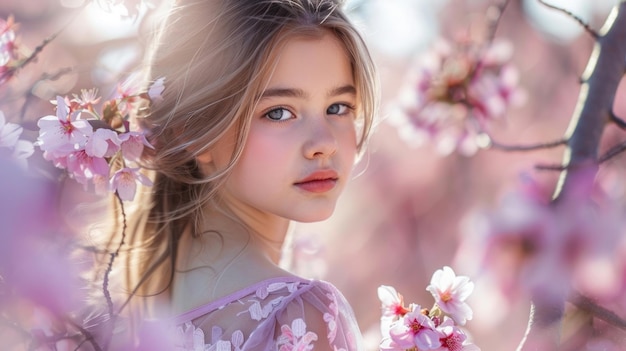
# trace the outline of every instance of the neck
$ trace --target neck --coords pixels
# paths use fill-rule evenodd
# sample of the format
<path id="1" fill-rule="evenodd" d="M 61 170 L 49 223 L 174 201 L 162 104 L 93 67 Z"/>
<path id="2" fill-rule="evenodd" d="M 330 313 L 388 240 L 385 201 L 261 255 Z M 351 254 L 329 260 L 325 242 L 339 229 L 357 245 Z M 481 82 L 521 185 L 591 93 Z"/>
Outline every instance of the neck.
<path id="1" fill-rule="evenodd" d="M 224 250 L 232 249 L 237 250 L 246 247 L 252 251 L 268 259 L 275 264 L 279 262 L 284 241 L 290 225 L 290 221 L 284 218 L 259 212 L 252 210 L 243 210 L 234 206 L 225 206 L 222 208 L 208 207 L 204 212 L 204 217 L 200 233 L 205 233 L 209 232 L 220 233 L 223 237 Z"/>
<path id="2" fill-rule="evenodd" d="M 238 211 L 234 208 L 223 206 L 219 208 L 208 206 L 204 209 L 200 225 L 194 233 L 191 228 L 183 234 L 179 242 L 175 276 L 172 287 L 172 313 L 180 313 L 236 291 L 264 279 L 289 274 L 278 267 L 282 248 L 289 226 L 289 220 L 275 216 L 265 216 L 252 212 Z"/>

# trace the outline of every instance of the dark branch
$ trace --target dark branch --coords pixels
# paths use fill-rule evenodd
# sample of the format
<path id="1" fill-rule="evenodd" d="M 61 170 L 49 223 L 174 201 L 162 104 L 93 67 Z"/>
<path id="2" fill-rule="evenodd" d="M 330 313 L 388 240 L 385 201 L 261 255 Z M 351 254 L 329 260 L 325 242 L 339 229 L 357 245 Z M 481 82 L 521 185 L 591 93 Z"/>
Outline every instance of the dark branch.
<path id="1" fill-rule="evenodd" d="M 109 282 L 109 278 L 113 267 L 114 262 L 116 258 L 119 254 L 125 242 L 127 226 L 126 214 L 125 211 L 123 201 L 118 193 L 116 191 L 115 195 L 119 203 L 121 213 L 122 217 L 122 228 L 121 239 L 118 246 L 114 252 L 110 253 L 110 257 L 106 271 L 103 280 L 103 293 L 106 299 L 110 319 L 112 324 L 115 322 L 116 312 L 115 314 L 112 298 L 108 286 Z M 106 350 L 108 345 L 105 345 L 104 349 Z M 114 330 L 111 328 L 111 332 Z"/>
<path id="2" fill-rule="evenodd" d="M 610 116 L 610 121 L 616 124 L 619 128 L 624 129 L 626 129 L 626 121 L 615 115 L 614 112 L 611 111 Z"/>
<path id="3" fill-rule="evenodd" d="M 500 5 L 496 6 L 490 6 L 487 12 L 488 16 L 488 20 L 490 21 L 489 30 L 489 35 L 487 41 L 489 43 L 493 42 L 498 27 L 501 19 L 506 8 L 511 1 L 509 0 L 504 0 Z"/>
<path id="4" fill-rule="evenodd" d="M 86 342 L 89 342 L 92 346 L 94 350 L 95 351 L 103 351 L 103 347 L 100 347 L 91 333 L 85 329 L 80 325 L 69 318 L 66 318 L 66 322 L 76 328 L 85 339 L 83 340 L 76 346 L 75 351 L 79 350 L 82 345 Z"/>
<path id="5" fill-rule="evenodd" d="M 588 23 L 587 23 L 582 19 L 570 11 L 560 7 L 546 3 L 544 0 L 538 0 L 539 2 L 540 3 L 547 7 L 561 12 L 567 15 L 573 19 L 577 22 L 584 28 L 586 32 L 592 36 L 596 41 L 600 36 L 597 32 L 590 27 Z"/>
<path id="6" fill-rule="evenodd" d="M 574 305 L 580 309 L 584 311 L 588 312 L 593 315 L 593 316 L 619 328 L 626 330 L 626 320 L 622 318 L 613 312 L 599 305 L 587 297 L 575 292 L 570 296 L 568 300 Z"/>
<path id="7" fill-rule="evenodd" d="M 0 82 L 7 80 L 15 74 L 19 70 L 26 66 L 28 64 L 34 61 L 37 57 L 49 43 L 53 41 L 60 33 L 60 31 L 45 39 L 41 44 L 37 46 L 31 54 L 18 65 L 10 68 L 4 72 L 0 76 Z"/>
<path id="8" fill-rule="evenodd" d="M 76 11 L 73 17 L 60 29 L 58 31 L 47 38 L 44 39 L 42 43 L 38 45 L 28 57 L 15 66 L 10 68 L 2 73 L 0 76 L 0 82 L 7 80 L 27 65 L 35 61 L 38 56 L 43 50 L 43 49 L 60 35 L 79 15 L 82 11 Z M 83 6 L 78 9 L 81 10 L 89 3 L 87 1 Z"/>
<path id="9" fill-rule="evenodd" d="M 72 72 L 75 68 L 76 67 L 66 67 L 58 70 L 57 72 L 53 73 L 43 73 L 40 78 L 40 80 L 48 80 L 55 81 L 59 79 L 63 76 Z"/>
<path id="10" fill-rule="evenodd" d="M 604 154 L 598 159 L 598 163 L 603 163 L 625 151 L 626 151 L 626 143 L 622 143 L 617 145 L 613 147 Z"/>
<path id="11" fill-rule="evenodd" d="M 492 147 L 499 150 L 515 152 L 513 151 L 532 151 L 553 148 L 561 146 L 567 145 L 568 141 L 567 139 L 563 139 L 545 143 L 532 144 L 526 145 L 510 145 L 502 144 L 498 142 L 494 141 L 489 136 L 490 142 L 488 147 Z"/>
<path id="12" fill-rule="evenodd" d="M 545 171 L 563 171 L 569 168 L 567 166 L 559 165 L 537 165 L 536 164 L 535 169 Z"/>

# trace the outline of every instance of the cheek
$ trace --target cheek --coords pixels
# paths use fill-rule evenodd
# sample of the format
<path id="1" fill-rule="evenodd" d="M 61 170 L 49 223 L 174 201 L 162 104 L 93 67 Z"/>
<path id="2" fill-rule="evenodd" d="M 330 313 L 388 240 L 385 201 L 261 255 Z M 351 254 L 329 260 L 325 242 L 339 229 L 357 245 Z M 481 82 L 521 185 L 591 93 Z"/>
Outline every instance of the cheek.
<path id="1" fill-rule="evenodd" d="M 250 179 L 266 182 L 273 179 L 278 179 L 286 175 L 289 164 L 291 146 L 286 142 L 286 138 L 278 136 L 273 137 L 265 135 L 255 135 L 251 133 L 249 136 L 238 163 L 233 171 L 233 177 L 242 182 L 250 181 Z"/>
<path id="2" fill-rule="evenodd" d="M 339 139 L 339 146 L 341 150 L 342 154 L 344 154 L 346 158 L 351 158 L 353 162 L 356 158 L 357 148 L 357 135 L 356 126 L 352 125 L 341 132 L 341 136 Z"/>

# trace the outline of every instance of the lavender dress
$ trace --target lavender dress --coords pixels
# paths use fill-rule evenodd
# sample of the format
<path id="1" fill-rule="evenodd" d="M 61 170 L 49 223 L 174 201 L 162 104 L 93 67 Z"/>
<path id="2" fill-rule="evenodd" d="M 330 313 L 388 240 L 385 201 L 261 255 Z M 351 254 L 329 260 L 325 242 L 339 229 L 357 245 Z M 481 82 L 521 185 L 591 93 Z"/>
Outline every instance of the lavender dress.
<path id="1" fill-rule="evenodd" d="M 329 283 L 317 280 L 310 280 L 294 277 L 279 277 L 265 280 L 178 316 L 174 319 L 178 343 L 177 351 L 236 351 L 240 350 L 255 351 L 346 350 L 344 351 L 363 350 L 362 338 L 352 310 L 343 296 L 334 286 Z"/>

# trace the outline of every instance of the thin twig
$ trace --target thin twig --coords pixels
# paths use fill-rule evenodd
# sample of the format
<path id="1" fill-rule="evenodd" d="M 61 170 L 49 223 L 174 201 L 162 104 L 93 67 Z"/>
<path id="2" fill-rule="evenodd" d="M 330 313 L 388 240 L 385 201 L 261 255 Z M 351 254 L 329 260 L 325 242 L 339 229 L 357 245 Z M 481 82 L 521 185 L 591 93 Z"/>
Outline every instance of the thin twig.
<path id="1" fill-rule="evenodd" d="M 103 351 L 103 348 L 99 346 L 92 334 L 80 325 L 71 319 L 66 317 L 65 321 L 72 326 L 77 329 L 84 338 L 76 347 L 73 351 L 78 351 L 82 345 L 86 342 L 90 343 L 94 349 L 94 351 Z"/>
<path id="2" fill-rule="evenodd" d="M 590 313 L 595 317 L 600 319 L 612 325 L 622 329 L 626 330 L 626 319 L 622 318 L 613 312 L 599 305 L 589 298 L 578 293 L 574 292 L 569 298 L 568 300 L 577 307 L 582 310 L 586 311 Z"/>
<path id="3" fill-rule="evenodd" d="M 493 18 L 490 18 L 489 34 L 487 42 L 492 43 L 495 37 L 495 35 L 501 19 L 506 8 L 509 4 L 511 0 L 504 0 L 500 5 L 496 6 L 492 6 L 492 8 L 495 8 L 497 12 L 498 11 L 495 15 L 497 17 Z"/>
<path id="4" fill-rule="evenodd" d="M 547 7 L 561 12 L 567 15 L 573 19 L 577 22 L 584 28 L 586 32 L 592 36 L 597 41 L 600 36 L 597 32 L 590 27 L 588 23 L 578 16 L 574 14 L 570 11 L 560 7 L 546 3 L 544 0 L 538 0 L 539 2 L 540 3 Z"/>
<path id="5" fill-rule="evenodd" d="M 107 303 L 107 307 L 109 312 L 109 315 L 112 325 L 115 321 L 116 312 L 115 314 L 112 298 L 110 292 L 108 288 L 109 282 L 109 277 L 112 270 L 115 259 L 119 254 L 123 245 L 124 245 L 125 241 L 127 226 L 126 215 L 123 202 L 118 192 L 116 192 L 115 195 L 119 203 L 122 216 L 122 226 L 121 239 L 118 246 L 114 252 L 110 253 L 110 257 L 106 271 L 103 280 L 103 293 L 105 297 Z M 104 349 L 107 349 L 106 345 Z"/>
<path id="6" fill-rule="evenodd" d="M 494 141 L 490 138 L 490 147 L 491 147 L 505 151 L 532 151 L 553 148 L 560 146 L 566 145 L 569 141 L 567 139 L 563 139 L 550 142 L 533 144 L 525 145 L 510 145 L 502 144 L 498 142 Z"/>
<path id="7" fill-rule="evenodd" d="M 622 143 L 615 146 L 605 153 L 598 159 L 598 163 L 603 163 L 625 151 L 626 151 L 626 143 Z"/>
<path id="8" fill-rule="evenodd" d="M 539 164 L 534 166 L 534 168 L 538 170 L 549 171 L 563 171 L 569 168 L 567 166 L 559 165 L 543 165 Z"/>
<path id="9" fill-rule="evenodd" d="M 41 81 L 46 80 L 56 81 L 64 75 L 70 73 L 75 69 L 72 67 L 66 67 L 60 69 L 56 72 L 51 74 L 49 73 L 43 73 L 39 79 L 35 82 L 25 94 L 25 100 L 21 107 L 20 114 L 20 120 L 22 123 L 25 119 L 27 109 L 30 104 L 30 100 L 36 95 L 33 95 L 32 91 L 35 85 L 36 84 Z"/>
<path id="10" fill-rule="evenodd" d="M 44 39 L 41 44 L 39 44 L 27 58 L 22 61 L 16 66 L 12 67 L 5 71 L 0 75 L 0 82 L 4 81 L 10 78 L 21 69 L 35 60 L 45 47 L 58 37 L 73 21 L 77 18 L 81 11 L 77 11 L 71 19 L 61 28 L 56 32 L 50 36 Z M 87 5 L 83 5 L 82 9 Z"/>
<path id="11" fill-rule="evenodd" d="M 610 121 L 614 123 L 621 129 L 626 129 L 626 121 L 625 121 L 616 115 L 615 114 L 613 111 L 611 111 L 610 116 Z"/>

